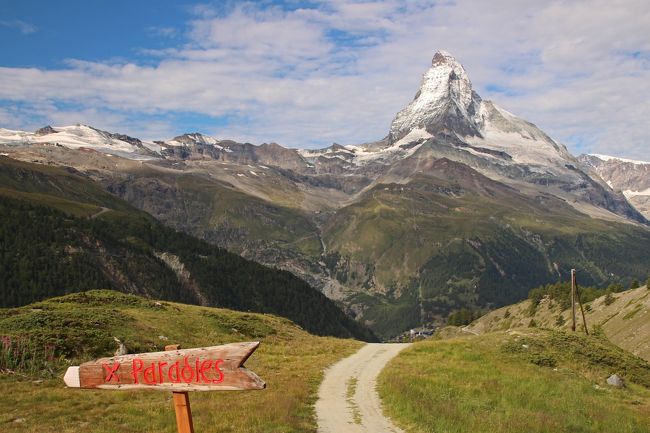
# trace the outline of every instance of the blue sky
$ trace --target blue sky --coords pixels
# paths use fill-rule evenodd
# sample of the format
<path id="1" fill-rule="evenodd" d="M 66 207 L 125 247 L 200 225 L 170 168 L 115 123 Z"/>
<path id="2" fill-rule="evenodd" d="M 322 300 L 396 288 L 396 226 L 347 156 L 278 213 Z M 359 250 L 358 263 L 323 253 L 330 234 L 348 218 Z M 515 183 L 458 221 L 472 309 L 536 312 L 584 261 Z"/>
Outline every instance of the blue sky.
<path id="1" fill-rule="evenodd" d="M 319 147 L 335 142 L 353 144 L 385 137 L 393 115 L 411 100 L 435 50 L 444 49 L 455 55 L 465 66 L 479 95 L 538 125 L 575 153 L 592 152 L 649 160 L 650 112 L 650 7 L 646 1 L 626 0 L 613 5 L 611 1 L 426 1 L 369 0 L 218 2 L 207 3 L 160 1 L 2 1 L 0 19 L 0 127 L 31 130 L 44 125 L 86 124 L 147 139 L 167 138 L 187 131 L 199 131 L 219 137 L 262 143 L 274 141 L 292 147 Z"/>

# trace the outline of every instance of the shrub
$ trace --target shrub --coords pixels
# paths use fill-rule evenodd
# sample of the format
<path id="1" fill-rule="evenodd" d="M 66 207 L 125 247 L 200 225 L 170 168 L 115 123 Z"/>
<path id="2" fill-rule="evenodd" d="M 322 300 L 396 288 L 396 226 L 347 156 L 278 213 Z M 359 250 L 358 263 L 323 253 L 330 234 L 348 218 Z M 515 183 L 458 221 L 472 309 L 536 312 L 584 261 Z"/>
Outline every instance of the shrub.
<path id="1" fill-rule="evenodd" d="M 639 288 L 640 286 L 639 281 L 636 279 L 635 279 L 631 282 L 630 289 L 630 290 Z"/>
<path id="2" fill-rule="evenodd" d="M 449 316 L 447 321 L 448 325 L 457 326 L 462 326 L 467 325 L 473 321 L 474 319 L 480 317 L 477 313 L 470 309 L 466 308 L 462 308 L 455 311 Z"/>
<path id="3" fill-rule="evenodd" d="M 612 292 L 608 290 L 604 300 L 605 305 L 610 305 L 615 302 L 616 298 L 613 296 Z"/>
<path id="4" fill-rule="evenodd" d="M 0 372 L 16 372 L 33 376 L 42 376 L 51 377 L 54 373 L 56 360 L 54 346 L 50 344 L 35 345 L 27 339 L 23 338 L 13 338 L 9 336 L 2 336 L 0 339 Z"/>

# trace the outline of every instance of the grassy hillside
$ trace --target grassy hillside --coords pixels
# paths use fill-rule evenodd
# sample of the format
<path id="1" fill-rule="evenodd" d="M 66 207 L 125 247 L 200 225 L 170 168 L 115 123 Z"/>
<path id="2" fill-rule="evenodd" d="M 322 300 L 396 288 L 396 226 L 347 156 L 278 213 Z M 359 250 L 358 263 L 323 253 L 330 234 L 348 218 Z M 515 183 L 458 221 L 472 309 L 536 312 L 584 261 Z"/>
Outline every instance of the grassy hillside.
<path id="1" fill-rule="evenodd" d="M 589 337 L 561 332 L 532 329 L 520 332 L 498 333 L 453 340 L 421 342 L 406 350 L 388 364 L 381 375 L 379 389 L 386 411 L 406 432 L 489 433 L 632 432 L 638 433 L 650 431 L 650 364 L 616 347 L 600 337 Z M 626 380 L 627 388 L 615 389 L 605 384 L 607 377 L 615 372 Z"/>
<path id="2" fill-rule="evenodd" d="M 590 331 L 601 329 L 611 342 L 645 359 L 650 361 L 650 291 L 644 286 L 639 288 L 601 296 L 585 303 L 585 317 Z M 570 301 L 566 302 L 563 296 L 547 296 L 540 299 L 528 300 L 495 310 L 478 319 L 465 328 L 470 333 L 487 333 L 502 330 L 535 327 L 566 330 L 570 329 L 571 319 Z M 577 305 L 577 331 L 583 332 L 582 316 Z M 563 295 L 568 295 L 570 289 L 566 286 Z"/>
<path id="3" fill-rule="evenodd" d="M 265 177 L 258 185 L 264 185 L 270 196 L 267 201 L 239 189 L 230 182 L 214 178 L 218 175 L 209 172 L 191 171 L 181 173 L 150 169 L 137 169 L 124 179 L 106 180 L 107 188 L 137 207 L 149 213 L 165 224 L 238 253 L 256 254 L 255 248 L 278 249 L 278 255 L 300 256 L 304 255 L 318 257 L 321 251 L 317 228 L 304 211 L 290 206 L 288 202 L 293 202 L 294 206 L 303 200 L 296 186 L 284 183 L 276 185 L 277 176 Z M 169 203 L 184 203 L 170 208 Z M 251 176 L 246 169 L 246 175 Z"/>
<path id="4" fill-rule="evenodd" d="M 3 240 L 0 253 L 0 306 L 15 306 L 54 296 L 91 289 L 109 288 L 156 298 L 249 311 L 266 312 L 288 317 L 309 331 L 318 334 L 374 340 L 372 333 L 345 315 L 332 301 L 300 279 L 287 272 L 266 267 L 164 226 L 147 214 L 132 207 L 120 199 L 100 189 L 88 179 L 64 169 L 6 161 L 2 158 L 4 189 L 0 189 L 0 233 Z"/>
<path id="5" fill-rule="evenodd" d="M 629 285 L 631 275 L 643 275 L 650 266 L 647 250 L 650 240 L 650 230 L 632 225 L 588 218 L 559 200 L 546 197 L 528 198 L 505 186 L 485 178 L 480 186 L 468 185 L 465 181 L 421 175 L 407 184 L 381 184 L 369 191 L 357 202 L 340 210 L 328 223 L 324 236 L 330 256 L 330 267 L 338 280 L 361 291 L 348 301 L 364 311 L 363 317 L 379 335 L 385 336 L 431 321 L 442 321 L 451 312 L 462 307 L 481 309 L 509 304 L 525 298 L 530 288 L 568 277 L 571 268 L 581 268 L 583 284 L 606 285 L 619 278 Z"/>
<path id="6" fill-rule="evenodd" d="M 103 188 L 75 169 L 67 167 L 63 168 L 31 164 L 0 156 L 0 196 L 21 199 L 51 207 L 76 216 L 90 216 L 99 212 L 105 207 L 117 212 L 125 212 L 130 213 L 137 212 L 135 208 L 117 197 L 107 192 Z"/>
<path id="7" fill-rule="evenodd" d="M 112 355 L 117 347 L 114 337 L 119 338 L 131 353 L 162 350 L 166 344 L 179 344 L 187 348 L 246 341 L 261 341 L 261 346 L 245 364 L 267 382 L 267 389 L 261 391 L 192 393 L 191 401 L 196 431 L 261 432 L 312 432 L 316 429 L 313 406 L 323 369 L 336 360 L 352 353 L 362 345 L 357 341 L 312 336 L 287 320 L 273 316 L 157 301 L 111 291 L 91 291 L 52 299 L 20 308 L 0 309 L 0 388 L 11 391 L 13 397 L 0 399 L 0 423 L 4 432 L 164 432 L 177 431 L 169 392 L 147 391 L 98 391 L 66 389 L 60 379 L 67 365 L 74 365 L 93 358 Z"/>

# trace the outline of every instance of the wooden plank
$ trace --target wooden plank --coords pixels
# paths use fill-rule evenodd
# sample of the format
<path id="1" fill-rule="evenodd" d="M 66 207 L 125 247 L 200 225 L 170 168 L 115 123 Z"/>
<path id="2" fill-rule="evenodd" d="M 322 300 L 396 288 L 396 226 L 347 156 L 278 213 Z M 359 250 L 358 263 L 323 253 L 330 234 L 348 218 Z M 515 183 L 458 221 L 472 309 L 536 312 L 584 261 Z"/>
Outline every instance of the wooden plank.
<path id="1" fill-rule="evenodd" d="M 168 391 L 211 391 L 264 389 L 265 382 L 254 373 L 243 367 L 244 363 L 258 346 L 260 342 L 247 342 L 200 348 L 126 355 L 100 359 L 85 363 L 77 367 L 70 367 L 66 373 L 64 380 L 69 387 L 109 389 L 152 389 Z"/>
<path id="2" fill-rule="evenodd" d="M 189 396 L 189 392 L 172 392 L 176 418 L 177 428 L 178 433 L 194 433 L 194 430 Z M 174 351 L 180 349 L 180 345 L 171 345 L 165 346 L 165 351 Z"/>
<path id="3" fill-rule="evenodd" d="M 575 306 L 576 298 L 575 300 L 576 292 L 576 271 L 575 269 L 571 269 L 571 296 L 572 320 L 572 324 L 571 328 L 574 332 L 576 328 L 576 313 Z"/>
<path id="4" fill-rule="evenodd" d="M 173 392 L 173 401 L 175 409 L 177 429 L 178 433 L 194 433 L 194 429 L 188 392 Z"/>

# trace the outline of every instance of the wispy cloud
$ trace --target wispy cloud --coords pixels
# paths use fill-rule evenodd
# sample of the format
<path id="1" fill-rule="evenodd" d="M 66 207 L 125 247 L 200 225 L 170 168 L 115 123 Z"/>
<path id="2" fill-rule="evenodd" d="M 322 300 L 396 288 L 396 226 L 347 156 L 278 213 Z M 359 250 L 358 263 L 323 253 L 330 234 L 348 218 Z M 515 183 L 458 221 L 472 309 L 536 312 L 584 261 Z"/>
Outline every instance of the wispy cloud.
<path id="1" fill-rule="evenodd" d="M 274 141 L 297 147 L 324 145 L 332 142 L 355 143 L 384 137 L 393 115 L 412 98 L 436 48 L 445 48 L 462 60 L 479 93 L 536 124 L 577 151 L 591 151 L 643 159 L 648 157 L 650 98 L 650 40 L 646 36 L 650 14 L 645 0 L 565 2 L 498 0 L 493 2 L 365 1 L 334 0 L 303 7 L 263 2 L 231 2 L 227 8 L 218 10 L 206 5 L 194 7 L 186 28 L 166 49 L 151 51 L 146 62 L 101 63 L 71 60 L 65 69 L 44 70 L 0 67 L 0 99 L 35 106 L 66 102 L 83 107 L 70 113 L 83 115 L 84 110 L 108 110 L 130 120 L 131 129 L 152 132 L 146 123 L 155 124 L 168 133 L 168 123 L 160 120 L 173 113 L 200 113 L 216 123 L 205 131 L 216 135 L 255 142 Z"/>
<path id="2" fill-rule="evenodd" d="M 145 30 L 150 37 L 157 38 L 166 38 L 173 39 L 179 36 L 179 30 L 173 27 L 168 27 L 148 26 Z"/>
<path id="3" fill-rule="evenodd" d="M 34 33 L 39 29 L 34 25 L 29 23 L 21 20 L 12 20 L 10 21 L 0 20 L 0 26 L 10 28 L 17 29 L 20 33 L 25 34 L 29 34 Z"/>

